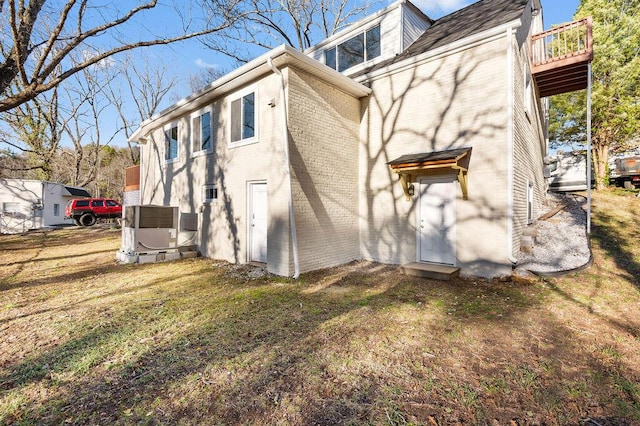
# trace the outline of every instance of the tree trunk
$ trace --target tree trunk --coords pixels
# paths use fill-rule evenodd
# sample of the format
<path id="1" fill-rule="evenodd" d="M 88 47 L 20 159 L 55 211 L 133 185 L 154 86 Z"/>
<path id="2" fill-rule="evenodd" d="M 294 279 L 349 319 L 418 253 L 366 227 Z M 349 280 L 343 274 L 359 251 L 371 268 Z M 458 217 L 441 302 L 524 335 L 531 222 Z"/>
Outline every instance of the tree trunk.
<path id="1" fill-rule="evenodd" d="M 593 166 L 595 174 L 596 190 L 601 190 L 606 188 L 607 167 L 609 154 L 609 146 L 605 144 L 595 144 L 592 148 L 593 162 Z"/>

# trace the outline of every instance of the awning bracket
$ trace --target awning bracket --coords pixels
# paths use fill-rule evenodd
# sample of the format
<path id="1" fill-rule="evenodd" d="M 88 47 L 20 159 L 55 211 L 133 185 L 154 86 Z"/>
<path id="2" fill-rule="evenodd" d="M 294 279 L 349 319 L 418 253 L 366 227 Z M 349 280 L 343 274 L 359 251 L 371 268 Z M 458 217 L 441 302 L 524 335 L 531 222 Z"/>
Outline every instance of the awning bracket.
<path id="1" fill-rule="evenodd" d="M 399 178 L 406 200 L 410 201 L 413 194 L 412 185 L 420 176 L 430 176 L 455 175 L 457 181 L 459 182 L 464 200 L 468 200 L 468 166 L 470 157 L 471 147 L 451 150 L 412 155 L 405 155 L 389 163 L 392 170 L 399 175 Z"/>

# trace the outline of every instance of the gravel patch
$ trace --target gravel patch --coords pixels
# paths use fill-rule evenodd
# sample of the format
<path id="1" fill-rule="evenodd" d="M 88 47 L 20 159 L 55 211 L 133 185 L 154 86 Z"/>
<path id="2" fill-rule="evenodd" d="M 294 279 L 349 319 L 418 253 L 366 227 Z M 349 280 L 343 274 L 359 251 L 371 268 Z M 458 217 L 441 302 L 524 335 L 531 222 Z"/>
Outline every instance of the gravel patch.
<path id="1" fill-rule="evenodd" d="M 591 257 L 591 252 L 586 231 L 586 217 L 587 201 L 585 197 L 573 194 L 563 194 L 549 193 L 545 205 L 546 211 L 550 211 L 563 204 L 567 204 L 565 208 L 547 220 L 537 220 L 533 226 L 537 233 L 532 253 L 519 253 L 517 266 L 536 273 L 554 273 L 573 270 L 589 264 Z"/>

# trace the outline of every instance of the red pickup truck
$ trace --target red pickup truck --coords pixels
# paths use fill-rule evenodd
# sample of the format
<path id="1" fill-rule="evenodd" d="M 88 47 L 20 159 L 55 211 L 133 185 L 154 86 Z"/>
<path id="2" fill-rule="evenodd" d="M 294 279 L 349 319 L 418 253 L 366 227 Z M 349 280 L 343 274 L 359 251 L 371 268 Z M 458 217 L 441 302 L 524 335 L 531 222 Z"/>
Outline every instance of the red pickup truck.
<path id="1" fill-rule="evenodd" d="M 98 218 L 118 218 L 122 216 L 122 206 L 118 201 L 107 198 L 87 198 L 83 199 L 73 199 L 68 202 L 65 209 L 65 218 L 73 219 L 76 225 L 81 226 L 91 226 L 95 224 Z"/>

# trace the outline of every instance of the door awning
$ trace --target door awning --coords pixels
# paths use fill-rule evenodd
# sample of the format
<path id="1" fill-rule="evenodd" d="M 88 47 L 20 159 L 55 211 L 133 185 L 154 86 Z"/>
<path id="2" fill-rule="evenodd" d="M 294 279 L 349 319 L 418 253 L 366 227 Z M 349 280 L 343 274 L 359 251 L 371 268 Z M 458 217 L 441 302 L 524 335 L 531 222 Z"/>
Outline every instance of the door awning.
<path id="1" fill-rule="evenodd" d="M 407 201 L 410 200 L 413 193 L 412 183 L 422 176 L 434 176 L 446 174 L 455 174 L 460 184 L 464 200 L 468 199 L 468 178 L 467 174 L 471 151 L 471 147 L 415 154 L 404 155 L 388 163 L 391 169 L 399 175 L 400 181 Z"/>

